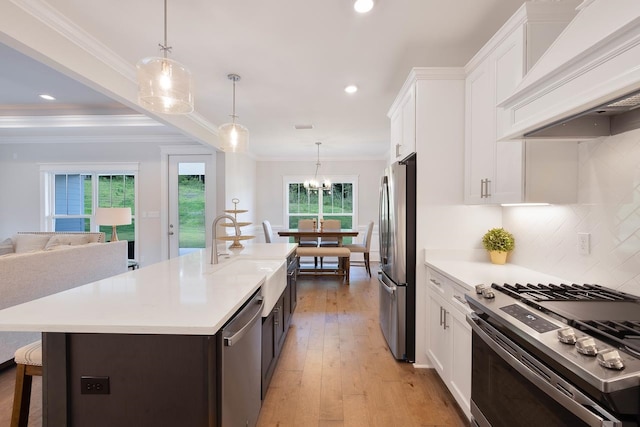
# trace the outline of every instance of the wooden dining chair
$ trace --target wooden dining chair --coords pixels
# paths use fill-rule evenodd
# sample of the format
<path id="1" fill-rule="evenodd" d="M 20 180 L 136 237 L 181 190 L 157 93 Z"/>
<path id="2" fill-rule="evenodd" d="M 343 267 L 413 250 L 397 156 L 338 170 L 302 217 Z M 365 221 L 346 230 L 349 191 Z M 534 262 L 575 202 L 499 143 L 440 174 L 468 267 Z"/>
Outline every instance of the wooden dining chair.
<path id="1" fill-rule="evenodd" d="M 363 253 L 363 261 L 355 261 L 351 260 L 350 265 L 360 265 L 365 267 L 367 274 L 371 277 L 370 259 L 369 255 L 373 228 L 375 223 L 371 220 L 368 225 L 362 241 L 362 243 L 357 243 L 344 245 L 344 247 L 349 248 L 352 255 L 355 253 Z"/>
<path id="2" fill-rule="evenodd" d="M 303 231 L 314 231 L 314 220 L 310 219 L 300 219 L 298 223 L 298 230 Z M 301 247 L 318 247 L 318 239 L 309 237 L 300 237 L 298 245 Z M 314 265 L 316 269 L 317 267 L 318 259 L 314 256 Z"/>
<path id="3" fill-rule="evenodd" d="M 329 219 L 328 220 L 324 220 L 323 225 L 323 231 L 340 231 L 341 227 L 341 220 Z M 319 245 L 321 247 L 339 247 L 339 239 L 336 237 L 321 237 Z M 323 258 L 325 257 L 320 257 L 320 263 L 322 269 L 323 267 Z"/>

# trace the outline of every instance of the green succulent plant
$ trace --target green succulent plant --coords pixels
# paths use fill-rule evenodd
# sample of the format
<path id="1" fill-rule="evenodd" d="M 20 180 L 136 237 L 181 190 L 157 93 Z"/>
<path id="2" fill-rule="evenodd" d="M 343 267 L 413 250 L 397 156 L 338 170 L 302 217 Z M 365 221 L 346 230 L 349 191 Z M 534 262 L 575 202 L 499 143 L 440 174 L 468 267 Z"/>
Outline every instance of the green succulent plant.
<path id="1" fill-rule="evenodd" d="M 487 231 L 484 235 L 482 239 L 483 246 L 486 250 L 491 251 L 500 251 L 509 252 L 514 249 L 515 243 L 513 235 L 507 231 L 502 228 L 494 228 Z"/>

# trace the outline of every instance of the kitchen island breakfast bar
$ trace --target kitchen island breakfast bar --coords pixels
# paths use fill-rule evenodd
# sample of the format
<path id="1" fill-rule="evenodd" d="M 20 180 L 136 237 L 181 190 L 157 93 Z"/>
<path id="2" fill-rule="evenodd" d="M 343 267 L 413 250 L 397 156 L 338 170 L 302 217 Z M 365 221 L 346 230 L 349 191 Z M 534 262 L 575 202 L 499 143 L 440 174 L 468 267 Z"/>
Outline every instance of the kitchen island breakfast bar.
<path id="1" fill-rule="evenodd" d="M 0 331 L 41 331 L 43 344 L 43 426 L 110 426 L 173 425 L 216 426 L 230 423 L 226 416 L 234 412 L 244 412 L 242 408 L 226 407 L 235 403 L 224 401 L 223 397 L 245 390 L 247 400 L 257 401 L 257 412 L 260 406 L 260 327 L 252 328 L 253 342 L 258 344 L 257 355 L 249 358 L 248 352 L 224 353 L 231 340 L 223 341 L 222 330 L 229 327 L 236 317 L 242 317 L 250 304 L 260 304 L 252 316 L 258 319 L 270 311 L 286 286 L 285 261 L 295 250 L 295 244 L 254 244 L 215 265 L 210 264 L 210 250 L 203 250 L 82 286 L 0 311 Z M 240 374 L 224 381 L 226 365 L 221 364 L 224 357 L 228 357 Z M 244 374 L 258 369 L 257 387 L 237 388 L 249 376 Z M 229 383 L 236 391 L 224 390 Z M 237 337 L 248 332 L 236 330 Z"/>

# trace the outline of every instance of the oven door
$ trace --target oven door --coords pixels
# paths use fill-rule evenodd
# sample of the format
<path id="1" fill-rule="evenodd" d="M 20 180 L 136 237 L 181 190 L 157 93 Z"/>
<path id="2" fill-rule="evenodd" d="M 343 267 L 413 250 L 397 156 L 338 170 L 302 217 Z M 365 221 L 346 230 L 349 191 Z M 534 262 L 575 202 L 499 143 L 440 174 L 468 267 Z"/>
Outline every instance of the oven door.
<path id="1" fill-rule="evenodd" d="M 475 425 L 482 427 L 542 426 L 547 427 L 585 426 L 600 427 L 620 427 L 622 423 L 538 360 L 474 313 L 469 313 L 467 319 L 472 327 L 472 388 L 471 411 Z"/>

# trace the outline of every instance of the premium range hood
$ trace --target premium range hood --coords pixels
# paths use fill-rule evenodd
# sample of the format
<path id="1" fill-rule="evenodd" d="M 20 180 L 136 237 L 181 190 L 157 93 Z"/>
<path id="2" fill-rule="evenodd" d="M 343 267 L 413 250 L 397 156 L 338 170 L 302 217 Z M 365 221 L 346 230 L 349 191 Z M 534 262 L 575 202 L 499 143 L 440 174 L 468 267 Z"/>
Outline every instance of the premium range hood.
<path id="1" fill-rule="evenodd" d="M 512 95 L 498 103 L 498 139 L 505 140 L 543 138 L 547 139 L 580 140 L 622 133 L 640 127 L 640 30 L 640 0 L 585 0 L 577 7 L 578 13 L 539 60 L 524 77 Z"/>
<path id="2" fill-rule="evenodd" d="M 639 90 L 628 95 L 618 98 L 580 114 L 550 124 L 524 134 L 525 138 L 530 139 L 534 138 L 541 139 L 555 139 L 582 140 L 614 135 L 640 128 L 640 94 Z"/>

